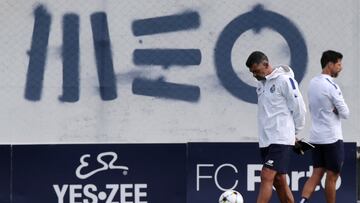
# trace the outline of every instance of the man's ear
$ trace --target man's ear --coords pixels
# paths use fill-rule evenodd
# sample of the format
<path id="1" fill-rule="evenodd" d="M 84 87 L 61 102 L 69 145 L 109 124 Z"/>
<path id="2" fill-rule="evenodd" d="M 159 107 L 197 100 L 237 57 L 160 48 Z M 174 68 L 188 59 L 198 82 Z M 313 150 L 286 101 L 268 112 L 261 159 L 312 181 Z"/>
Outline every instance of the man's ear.
<path id="1" fill-rule="evenodd" d="M 264 64 L 265 68 L 268 68 L 269 67 L 269 63 L 267 62 L 265 63 Z"/>
<path id="2" fill-rule="evenodd" d="M 328 62 L 327 66 L 330 67 L 334 66 L 335 63 L 334 63 L 330 61 L 331 62 Z"/>

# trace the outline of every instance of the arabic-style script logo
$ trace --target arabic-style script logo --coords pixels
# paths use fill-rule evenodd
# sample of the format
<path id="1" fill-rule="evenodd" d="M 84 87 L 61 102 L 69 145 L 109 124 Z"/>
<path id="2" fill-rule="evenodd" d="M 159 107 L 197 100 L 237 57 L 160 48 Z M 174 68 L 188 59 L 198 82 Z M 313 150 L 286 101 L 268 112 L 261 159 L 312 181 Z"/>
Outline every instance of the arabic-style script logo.
<path id="1" fill-rule="evenodd" d="M 117 159 L 118 159 L 118 155 L 114 152 L 105 152 L 98 154 L 97 159 L 98 163 L 99 163 L 103 166 L 87 173 L 82 174 L 81 170 L 89 166 L 89 163 L 85 160 L 91 157 L 91 155 L 89 154 L 85 154 L 81 156 L 80 161 L 80 165 L 77 167 L 76 172 L 76 176 L 80 179 L 86 179 L 94 175 L 99 172 L 109 170 L 123 170 L 123 175 L 127 175 L 129 168 L 126 166 L 119 166 L 114 164 Z M 103 158 L 105 157 L 111 157 L 111 159 L 109 163 L 107 163 Z"/>

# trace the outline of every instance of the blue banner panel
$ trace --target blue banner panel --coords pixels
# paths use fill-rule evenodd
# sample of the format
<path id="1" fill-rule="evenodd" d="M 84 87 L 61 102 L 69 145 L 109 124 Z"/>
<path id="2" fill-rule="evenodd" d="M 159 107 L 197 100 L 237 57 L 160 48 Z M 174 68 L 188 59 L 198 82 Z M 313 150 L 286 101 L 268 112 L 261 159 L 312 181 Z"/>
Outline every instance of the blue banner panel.
<path id="1" fill-rule="evenodd" d="M 10 203 L 10 182 L 11 176 L 10 178 L 11 158 L 11 149 L 10 145 L 0 145 L 0 192 L 0 202 L 3 203 Z"/>
<path id="2" fill-rule="evenodd" d="M 202 202 L 213 203 L 217 203 L 220 195 L 224 191 L 228 189 L 234 189 L 238 191 L 243 195 L 245 203 L 250 203 L 255 202 L 259 191 L 260 181 L 260 173 L 262 166 L 260 159 L 260 154 L 257 143 L 190 143 L 188 146 L 188 166 L 187 189 L 187 203 L 197 203 Z M 342 173 L 337 183 L 337 198 L 338 202 L 356 203 L 356 147 L 355 143 L 345 143 L 345 160 Z M 290 169 L 288 175 L 288 182 L 291 190 L 293 191 L 295 202 L 299 201 L 304 183 L 311 174 L 313 169 L 311 165 L 311 153 L 307 152 L 302 156 L 294 153 L 291 158 Z M 324 195 L 324 181 L 322 181 L 311 198 L 311 202 L 325 202 Z M 272 196 L 271 203 L 279 202 L 275 190 Z"/>
<path id="3" fill-rule="evenodd" d="M 337 180 L 336 187 L 337 191 L 336 196 L 336 202 L 351 203 L 357 203 L 357 196 L 356 186 L 357 182 L 356 177 L 357 176 L 356 169 L 356 143 L 344 143 L 345 147 L 345 158 L 343 167 L 339 179 Z M 312 164 L 311 157 L 311 153 L 306 153 L 305 156 L 298 156 L 294 155 L 292 158 L 290 179 L 292 180 L 290 187 L 294 192 L 295 201 L 301 198 L 301 191 L 307 179 L 307 177 L 311 175 L 313 169 Z M 324 193 L 325 183 L 325 178 L 323 178 L 319 186 L 317 186 L 311 198 L 311 202 L 326 202 Z"/>
<path id="4" fill-rule="evenodd" d="M 144 203 L 148 202 L 159 203 L 184 203 L 186 199 L 186 144 L 129 144 L 107 145 L 57 145 L 13 146 L 13 203 L 104 203 Z"/>

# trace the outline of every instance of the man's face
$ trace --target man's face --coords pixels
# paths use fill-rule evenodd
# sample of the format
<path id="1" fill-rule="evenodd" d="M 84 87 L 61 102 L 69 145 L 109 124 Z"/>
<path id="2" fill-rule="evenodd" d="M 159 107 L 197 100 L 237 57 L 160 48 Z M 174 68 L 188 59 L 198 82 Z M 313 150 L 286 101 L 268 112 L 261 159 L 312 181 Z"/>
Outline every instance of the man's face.
<path id="1" fill-rule="evenodd" d="M 336 63 L 331 63 L 330 61 L 330 73 L 331 77 L 336 78 L 341 71 L 342 69 L 342 62 L 340 58 Z"/>
<path id="2" fill-rule="evenodd" d="M 268 65 L 269 65 L 267 61 L 262 61 L 264 62 L 261 62 L 257 64 L 253 64 L 249 69 L 250 71 L 253 75 L 253 77 L 254 77 L 259 81 L 267 79 L 264 77 L 267 75 L 267 71 Z"/>

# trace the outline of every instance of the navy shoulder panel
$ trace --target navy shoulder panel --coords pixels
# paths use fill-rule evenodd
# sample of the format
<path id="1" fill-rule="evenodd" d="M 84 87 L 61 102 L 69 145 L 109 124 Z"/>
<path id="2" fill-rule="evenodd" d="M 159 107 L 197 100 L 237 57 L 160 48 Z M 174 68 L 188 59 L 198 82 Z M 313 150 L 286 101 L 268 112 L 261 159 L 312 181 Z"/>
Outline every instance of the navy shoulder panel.
<path id="1" fill-rule="evenodd" d="M 327 81 L 335 87 L 335 89 L 338 89 L 336 85 L 330 80 L 328 79 L 330 78 L 326 78 Z"/>

